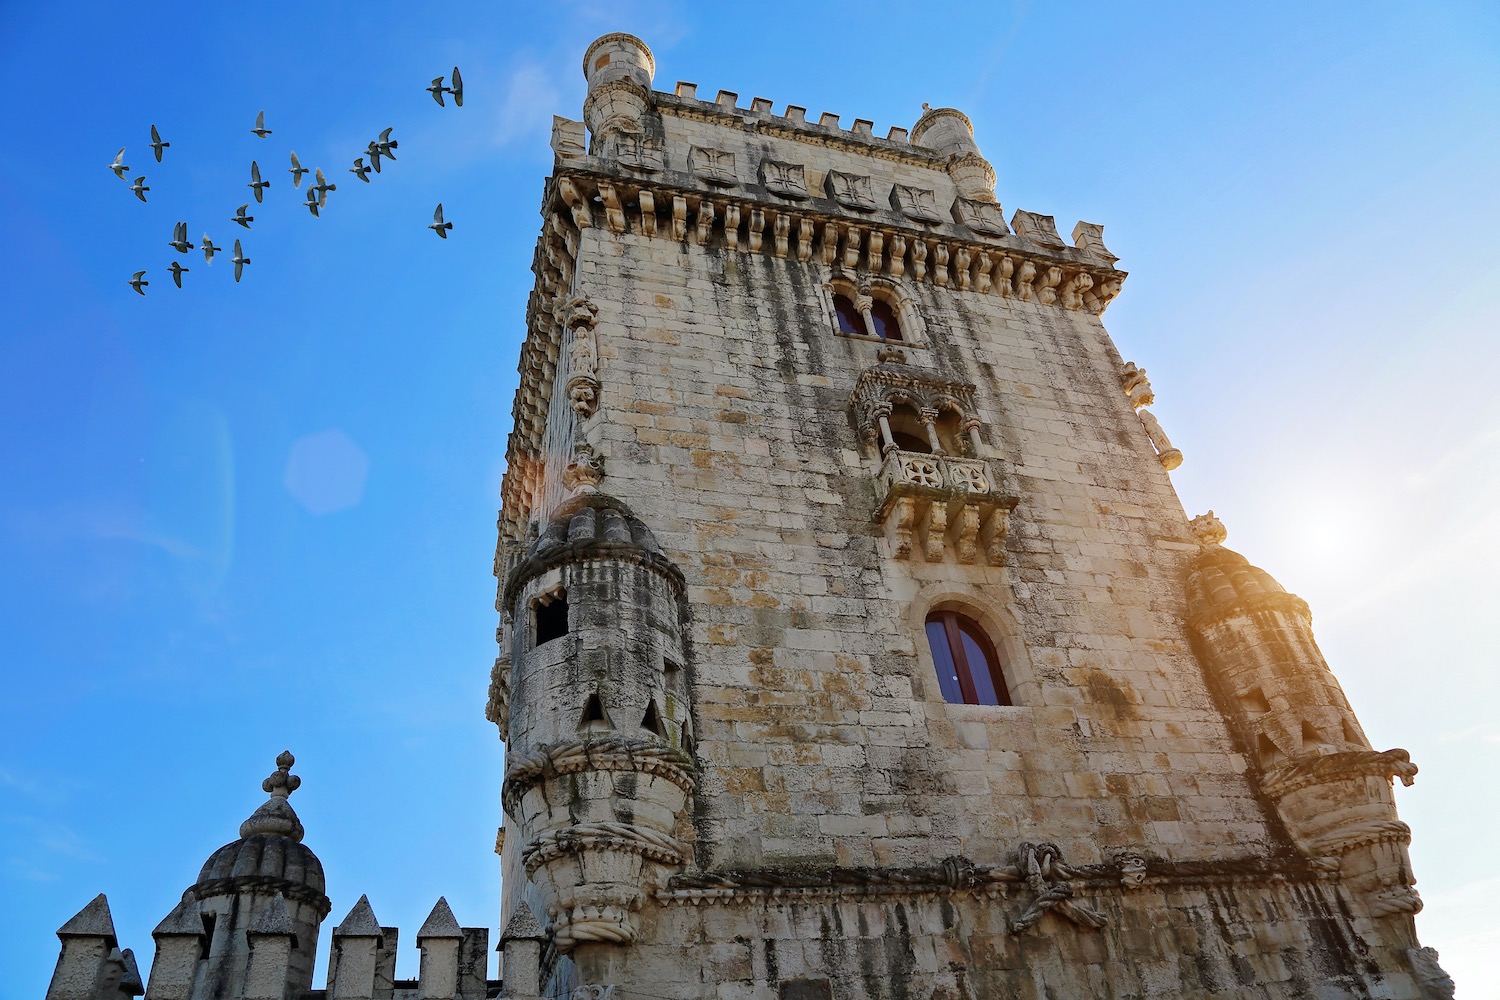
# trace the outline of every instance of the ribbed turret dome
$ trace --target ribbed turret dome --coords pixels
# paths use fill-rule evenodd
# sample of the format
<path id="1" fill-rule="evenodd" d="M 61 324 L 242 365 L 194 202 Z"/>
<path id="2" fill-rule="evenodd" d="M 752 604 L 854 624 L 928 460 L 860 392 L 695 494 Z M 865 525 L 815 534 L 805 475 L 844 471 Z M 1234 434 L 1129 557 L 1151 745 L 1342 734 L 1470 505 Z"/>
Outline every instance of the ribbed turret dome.
<path id="1" fill-rule="evenodd" d="M 1189 614 L 1194 617 L 1207 615 L 1276 595 L 1295 602 L 1304 611 L 1306 606 L 1300 599 L 1290 594 L 1267 572 L 1251 564 L 1243 555 L 1223 547 L 1221 543 L 1227 535 L 1222 523 L 1210 512 L 1190 521 L 1193 530 L 1203 548 L 1188 577 L 1186 586 Z"/>
<path id="2" fill-rule="evenodd" d="M 682 574 L 664 553 L 651 531 L 621 500 L 593 490 L 574 497 L 557 507 L 545 529 L 529 547 L 507 582 L 504 602 L 509 605 L 519 588 L 539 574 L 562 563 L 602 557 L 649 565 L 667 575 L 681 588 Z"/>
<path id="3" fill-rule="evenodd" d="M 240 839 L 225 845 L 213 853 L 201 870 L 193 891 L 198 898 L 252 890 L 273 891 L 289 897 L 314 903 L 326 914 L 329 904 L 325 896 L 326 882 L 322 864 L 311 850 L 301 843 L 305 830 L 287 798 L 300 784 L 300 778 L 289 773 L 295 759 L 290 752 L 284 752 L 277 757 L 277 771 L 263 781 L 262 788 L 271 796 L 240 827 Z"/>

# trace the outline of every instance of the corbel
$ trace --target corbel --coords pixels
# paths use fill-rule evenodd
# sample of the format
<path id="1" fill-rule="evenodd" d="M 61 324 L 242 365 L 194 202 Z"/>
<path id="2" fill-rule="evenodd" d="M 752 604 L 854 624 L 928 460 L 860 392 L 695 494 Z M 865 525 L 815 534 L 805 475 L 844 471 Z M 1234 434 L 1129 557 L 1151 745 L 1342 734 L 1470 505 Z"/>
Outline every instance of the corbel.
<path id="1" fill-rule="evenodd" d="M 883 251 L 885 234 L 877 229 L 872 229 L 869 234 L 867 246 L 867 265 L 871 273 L 880 273 L 883 269 Z"/>
<path id="2" fill-rule="evenodd" d="M 672 235 L 675 240 L 680 241 L 686 239 L 687 223 L 687 203 L 685 197 L 680 195 L 674 195 L 672 203 Z"/>
<path id="3" fill-rule="evenodd" d="M 762 249 L 763 233 L 765 222 L 765 215 L 762 209 L 758 207 L 752 207 L 749 219 L 748 234 L 748 249 L 752 252 L 758 252 Z"/>
<path id="4" fill-rule="evenodd" d="M 640 213 L 640 230 L 646 237 L 654 237 L 656 232 L 656 211 L 654 197 L 654 193 L 648 189 L 642 188 L 638 194 Z"/>
<path id="5" fill-rule="evenodd" d="M 806 217 L 799 219 L 798 238 L 798 244 L 796 254 L 797 260 L 801 263 L 806 263 L 811 259 L 813 248 L 814 225 L 812 220 Z"/>
<path id="6" fill-rule="evenodd" d="M 611 232 L 618 234 L 625 232 L 625 215 L 617 193 L 613 184 L 606 181 L 599 181 L 597 186 L 599 195 L 605 207 L 607 226 Z"/>
<path id="7" fill-rule="evenodd" d="M 558 179 L 558 189 L 559 193 L 571 211 L 574 222 L 580 229 L 592 226 L 592 215 L 590 211 L 587 198 L 580 192 L 572 179 L 566 177 Z"/>
<path id="8" fill-rule="evenodd" d="M 925 241 L 921 239 L 914 239 L 911 246 L 912 254 L 912 271 L 915 279 L 920 280 L 925 278 L 927 269 L 926 260 L 928 249 Z"/>
<path id="9" fill-rule="evenodd" d="M 981 251 L 975 257 L 974 271 L 975 287 L 979 293 L 989 293 L 992 284 L 991 273 L 994 262 L 988 253 Z"/>
<path id="10" fill-rule="evenodd" d="M 905 237 L 899 233 L 894 233 L 891 238 L 890 257 L 890 273 L 892 277 L 900 278 L 905 272 L 905 259 L 907 244 Z"/>
<path id="11" fill-rule="evenodd" d="M 954 261 L 958 289 L 963 292 L 970 289 L 972 282 L 972 276 L 969 270 L 972 255 L 966 247 L 960 246 L 957 250 Z"/>
<path id="12" fill-rule="evenodd" d="M 697 210 L 697 217 L 695 235 L 695 242 L 700 245 L 706 245 L 709 239 L 716 215 L 714 203 L 705 198 L 700 203 Z"/>
<path id="13" fill-rule="evenodd" d="M 1047 268 L 1038 286 L 1037 293 L 1038 300 L 1044 305 L 1052 305 L 1057 301 L 1058 295 L 1057 289 L 1061 281 L 1063 272 L 1059 266 L 1054 265 Z"/>
<path id="14" fill-rule="evenodd" d="M 842 264 L 846 271 L 852 271 L 858 266 L 863 238 L 862 227 L 852 225 L 847 227 L 844 234 Z"/>
<path id="15" fill-rule="evenodd" d="M 726 246 L 731 250 L 737 250 L 739 241 L 739 230 L 741 215 L 741 210 L 738 204 L 730 202 L 724 209 L 724 227 Z"/>

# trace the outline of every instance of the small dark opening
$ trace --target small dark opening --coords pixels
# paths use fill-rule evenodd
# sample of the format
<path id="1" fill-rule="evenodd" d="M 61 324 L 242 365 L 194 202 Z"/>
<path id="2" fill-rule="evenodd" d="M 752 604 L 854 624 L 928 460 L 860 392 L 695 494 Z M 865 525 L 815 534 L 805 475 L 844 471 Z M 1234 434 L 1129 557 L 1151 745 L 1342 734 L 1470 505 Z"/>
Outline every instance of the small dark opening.
<path id="1" fill-rule="evenodd" d="M 582 730 L 591 730 L 609 727 L 609 723 L 597 693 L 591 693 L 586 701 L 578 728 Z"/>
<path id="2" fill-rule="evenodd" d="M 932 451 L 929 440 L 904 431 L 892 429 L 892 438 L 898 450 L 926 454 Z"/>
<path id="3" fill-rule="evenodd" d="M 653 701 L 648 704 L 640 726 L 659 738 L 666 739 L 665 728 L 662 723 L 655 702 Z"/>
<path id="4" fill-rule="evenodd" d="M 1316 728 L 1309 722 L 1303 721 L 1301 729 L 1301 736 L 1304 749 L 1310 749 L 1324 742 L 1323 738 Z"/>
<path id="5" fill-rule="evenodd" d="M 1364 746 L 1364 741 L 1355 728 L 1350 724 L 1349 720 L 1345 719 L 1342 722 L 1342 729 L 1345 742 L 1360 746 Z"/>
<path id="6" fill-rule="evenodd" d="M 1240 700 L 1245 711 L 1253 715 L 1265 714 L 1270 711 L 1270 706 L 1261 689 L 1257 687 L 1251 689 L 1241 696 Z"/>
<path id="7" fill-rule="evenodd" d="M 552 595 L 547 603 L 538 602 L 535 606 L 535 645 L 539 646 L 566 635 L 568 630 L 568 605 L 565 592 L 560 591 Z"/>
<path id="8" fill-rule="evenodd" d="M 1258 752 L 1262 769 L 1269 769 L 1283 762 L 1285 757 L 1277 746 L 1262 733 L 1258 739 Z"/>
<path id="9" fill-rule="evenodd" d="M 216 926 L 216 914 L 210 913 L 200 913 L 203 926 L 203 933 L 200 939 L 200 960 L 205 960 L 209 958 Z"/>

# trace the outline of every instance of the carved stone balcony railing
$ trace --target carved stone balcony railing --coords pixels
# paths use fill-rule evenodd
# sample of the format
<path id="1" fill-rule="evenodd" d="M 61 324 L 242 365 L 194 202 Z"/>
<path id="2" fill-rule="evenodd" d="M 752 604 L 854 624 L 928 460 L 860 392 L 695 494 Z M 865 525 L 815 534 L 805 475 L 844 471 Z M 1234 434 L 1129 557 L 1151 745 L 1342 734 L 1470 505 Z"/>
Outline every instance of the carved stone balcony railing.
<path id="1" fill-rule="evenodd" d="M 995 472 L 988 460 L 893 450 L 887 453 L 879 473 L 877 520 L 885 527 L 896 558 L 917 558 L 930 562 L 941 562 L 949 551 L 959 563 L 972 564 L 982 559 L 990 565 L 1002 565 L 1009 515 L 1018 499 L 1002 492 Z"/>

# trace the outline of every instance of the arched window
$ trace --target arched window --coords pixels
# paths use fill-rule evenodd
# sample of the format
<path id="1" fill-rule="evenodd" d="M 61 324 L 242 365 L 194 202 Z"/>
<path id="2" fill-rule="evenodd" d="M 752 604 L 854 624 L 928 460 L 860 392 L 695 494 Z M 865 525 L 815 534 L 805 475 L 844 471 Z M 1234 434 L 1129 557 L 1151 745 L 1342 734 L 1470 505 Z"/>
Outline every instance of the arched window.
<path id="1" fill-rule="evenodd" d="M 946 702 L 998 706 L 1012 704 L 998 658 L 991 643 L 981 628 L 970 619 L 954 611 L 935 611 L 927 616 L 925 627 L 931 653 L 937 672 L 940 689 Z"/>
<path id="2" fill-rule="evenodd" d="M 907 402 L 894 406 L 888 420 L 892 438 L 898 450 L 927 454 L 933 450 L 925 428 L 915 407 Z"/>
<path id="3" fill-rule="evenodd" d="M 844 335 L 864 337 L 873 336 L 883 339 L 898 341 L 904 340 L 894 308 L 881 298 L 869 298 L 862 300 L 870 303 L 867 311 L 863 312 L 857 307 L 854 299 L 842 293 L 835 293 L 833 297 L 839 332 Z"/>
<path id="4" fill-rule="evenodd" d="M 834 295 L 834 301 L 838 324 L 840 333 L 845 335 L 862 336 L 867 335 L 862 315 L 857 310 L 852 300 L 843 295 Z"/>

